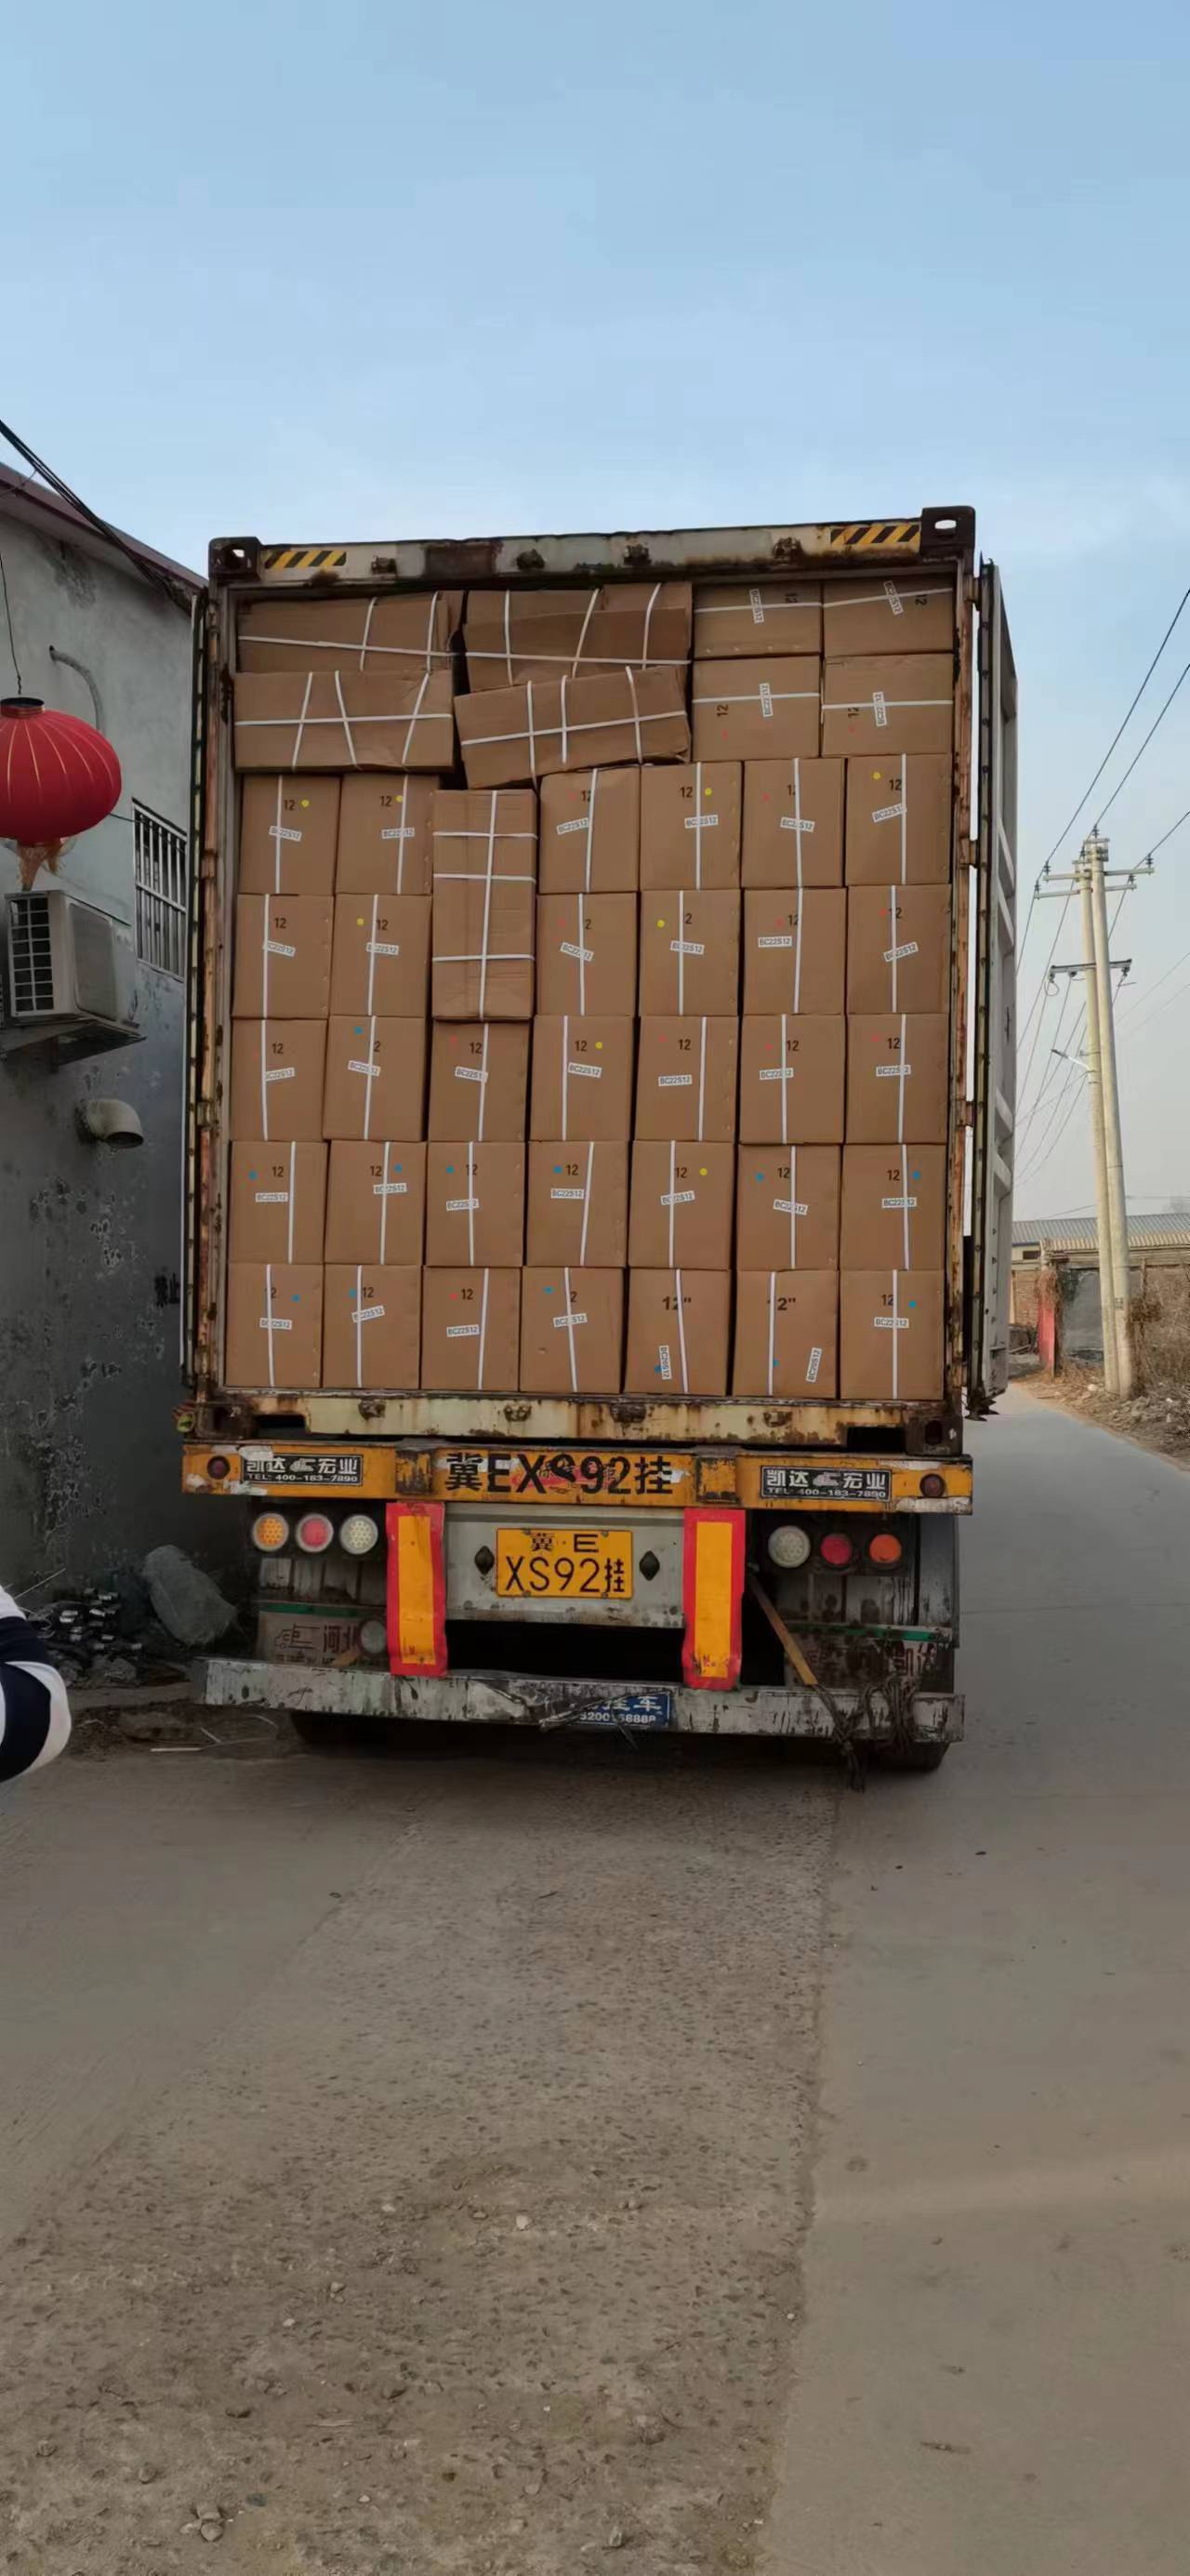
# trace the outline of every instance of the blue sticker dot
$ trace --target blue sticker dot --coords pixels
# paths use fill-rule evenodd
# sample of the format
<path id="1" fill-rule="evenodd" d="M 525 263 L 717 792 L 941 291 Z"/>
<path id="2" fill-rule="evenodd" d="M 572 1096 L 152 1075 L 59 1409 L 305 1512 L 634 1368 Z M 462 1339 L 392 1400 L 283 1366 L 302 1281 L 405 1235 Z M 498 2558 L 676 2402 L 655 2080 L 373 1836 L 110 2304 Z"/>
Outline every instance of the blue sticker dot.
<path id="1" fill-rule="evenodd" d="M 910 1309 L 915 1309 L 917 1304 L 916 1299 L 910 1299 L 908 1302 Z"/>
<path id="2" fill-rule="evenodd" d="M 544 1288 L 544 1294 L 551 1297 L 554 1293 L 554 1290 L 552 1286 L 547 1284 Z"/>
<path id="3" fill-rule="evenodd" d="M 393 1172 L 400 1173 L 404 1167 L 400 1162 L 395 1162 L 392 1166 Z"/>
<path id="4" fill-rule="evenodd" d="M 560 1176 L 562 1171 L 562 1166 L 554 1166 L 553 1168 L 555 1176 Z"/>
<path id="5" fill-rule="evenodd" d="M 252 1181 L 256 1181 L 258 1177 L 257 1171 L 253 1169 L 249 1171 L 248 1177 Z"/>
<path id="6" fill-rule="evenodd" d="M 455 1169 L 454 1165 L 445 1167 L 447 1176 L 453 1176 Z"/>
<path id="7" fill-rule="evenodd" d="M 301 1302 L 301 1292 L 293 1292 L 292 1297 L 292 1302 Z"/>
<path id="8" fill-rule="evenodd" d="M 764 1178 L 764 1174 L 761 1170 L 757 1170 L 754 1174 L 754 1180 L 757 1182 L 762 1182 Z"/>
<path id="9" fill-rule="evenodd" d="M 357 1024 L 354 1030 L 354 1034 L 361 1037 L 363 1033 L 362 1025 Z"/>
<path id="10" fill-rule="evenodd" d="M 920 1169 L 915 1169 L 910 1177 L 916 1182 L 921 1178 Z"/>

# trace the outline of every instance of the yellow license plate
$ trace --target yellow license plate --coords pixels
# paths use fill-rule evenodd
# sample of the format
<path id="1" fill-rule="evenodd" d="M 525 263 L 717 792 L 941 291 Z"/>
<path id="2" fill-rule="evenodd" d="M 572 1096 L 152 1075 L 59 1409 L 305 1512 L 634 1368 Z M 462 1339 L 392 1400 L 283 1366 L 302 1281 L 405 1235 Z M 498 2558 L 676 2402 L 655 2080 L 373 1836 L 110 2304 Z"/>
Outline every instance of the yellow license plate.
<path id="1" fill-rule="evenodd" d="M 495 1589 L 500 1597 L 571 1597 L 599 1602 L 629 1599 L 633 1592 L 633 1555 L 631 1534 L 607 1528 L 528 1528 L 500 1528 L 497 1534 Z"/>

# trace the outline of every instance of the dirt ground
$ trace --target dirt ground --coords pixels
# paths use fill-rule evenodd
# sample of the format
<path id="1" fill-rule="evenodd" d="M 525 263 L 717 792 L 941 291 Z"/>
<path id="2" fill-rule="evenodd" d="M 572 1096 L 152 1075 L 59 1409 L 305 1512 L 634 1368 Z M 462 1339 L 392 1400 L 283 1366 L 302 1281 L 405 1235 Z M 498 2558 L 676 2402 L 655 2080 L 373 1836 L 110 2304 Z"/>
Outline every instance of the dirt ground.
<path id="1" fill-rule="evenodd" d="M 1101 1373 L 1078 1363 L 1070 1363 L 1056 1380 L 1037 1370 L 1021 1374 L 1013 1383 L 1039 1401 L 1057 1405 L 1085 1420 L 1135 1441 L 1141 1446 L 1190 1467 L 1190 1390 L 1157 1386 L 1124 1401 L 1105 1392 Z"/>

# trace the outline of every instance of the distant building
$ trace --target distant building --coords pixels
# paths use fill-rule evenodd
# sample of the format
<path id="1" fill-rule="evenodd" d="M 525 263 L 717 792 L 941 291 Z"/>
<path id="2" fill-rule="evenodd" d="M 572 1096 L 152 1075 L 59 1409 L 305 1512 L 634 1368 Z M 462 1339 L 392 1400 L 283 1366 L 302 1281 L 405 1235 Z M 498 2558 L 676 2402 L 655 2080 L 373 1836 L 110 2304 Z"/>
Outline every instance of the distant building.
<path id="1" fill-rule="evenodd" d="M 1101 1362 L 1103 1351 L 1096 1226 L 1093 1217 L 1014 1218 L 1010 1320 L 1023 1340 L 1036 1329 L 1036 1275 L 1040 1265 L 1051 1260 L 1066 1268 L 1068 1279 L 1063 1305 L 1063 1338 L 1067 1357 Z M 1161 1216 L 1130 1212 L 1128 1221 L 1131 1292 L 1138 1295 L 1153 1272 L 1190 1269 L 1190 1214 Z"/>
<path id="2" fill-rule="evenodd" d="M 32 888 L 37 898 L 61 888 L 94 909 L 82 921 L 88 992 L 101 998 L 113 957 L 135 1022 L 128 1032 L 83 1021 L 50 1038 L 28 1017 L 30 1002 L 62 989 L 50 948 L 62 914 L 20 905 L 18 857 L 0 844 L 3 1000 L 0 1009 L 0 1576 L 12 1590 L 59 1569 L 66 1584 L 99 1572 L 170 1536 L 196 1544 L 195 1510 L 180 1496 L 173 1410 L 179 1400 L 180 1192 L 191 767 L 192 612 L 198 577 L 129 539 L 130 557 L 44 486 L 0 468 L 0 548 L 23 691 L 95 724 L 116 746 L 125 782 L 117 812 L 64 851 L 56 875 L 42 868 Z M 86 1140 L 78 1112 L 97 1099 L 118 1099 L 139 1119 L 144 1141 L 134 1151 Z M 6 622 L 0 615 L 0 697 L 17 691 Z M 115 943 L 106 923 L 123 924 L 126 940 Z"/>

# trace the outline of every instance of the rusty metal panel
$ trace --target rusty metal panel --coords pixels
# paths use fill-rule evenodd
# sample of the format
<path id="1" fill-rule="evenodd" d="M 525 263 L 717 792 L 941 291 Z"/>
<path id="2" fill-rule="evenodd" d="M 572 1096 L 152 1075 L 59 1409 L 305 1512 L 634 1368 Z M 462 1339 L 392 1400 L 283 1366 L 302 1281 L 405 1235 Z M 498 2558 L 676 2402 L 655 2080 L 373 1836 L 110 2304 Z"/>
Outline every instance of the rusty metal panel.
<path id="1" fill-rule="evenodd" d="M 903 1454 L 957 1455 L 961 1448 L 962 1421 L 955 1407 L 863 1402 L 765 1406 L 728 1399 L 605 1399 L 586 1401 L 557 1398 L 444 1396 L 417 1392 L 362 1396 L 296 1391 L 232 1392 L 189 1409 L 185 1428 L 215 1448 L 221 1432 L 227 1441 L 266 1436 L 273 1421 L 316 1440 L 389 1440 L 434 1445 L 516 1439 L 555 1446 L 629 1442 L 671 1448 L 688 1444 L 719 1449 L 743 1445 L 765 1449 L 845 1449 L 853 1432 L 879 1432 Z M 713 1477 L 698 1497 L 706 1502 L 721 1498 Z"/>

